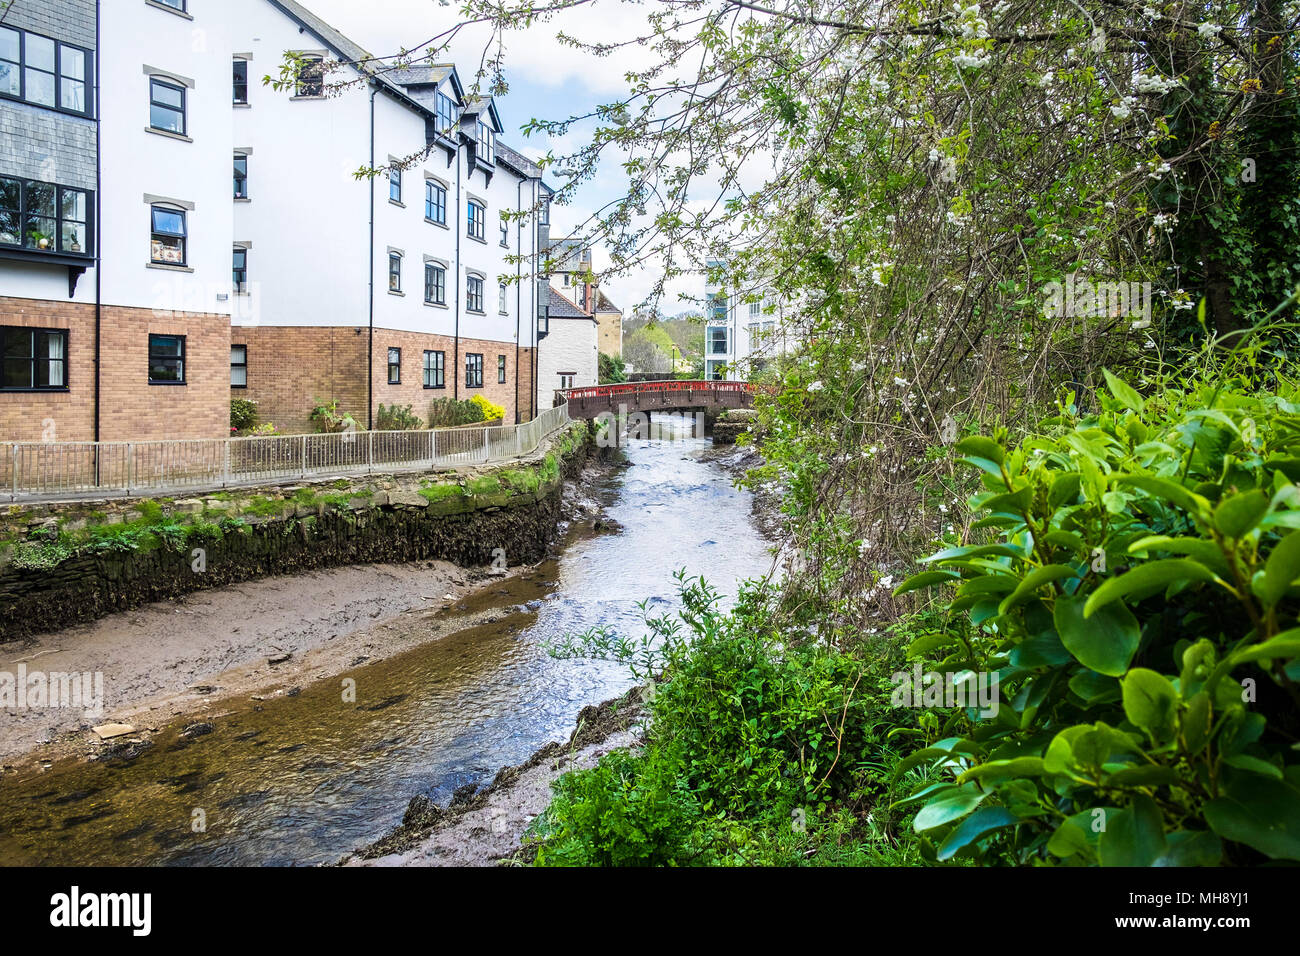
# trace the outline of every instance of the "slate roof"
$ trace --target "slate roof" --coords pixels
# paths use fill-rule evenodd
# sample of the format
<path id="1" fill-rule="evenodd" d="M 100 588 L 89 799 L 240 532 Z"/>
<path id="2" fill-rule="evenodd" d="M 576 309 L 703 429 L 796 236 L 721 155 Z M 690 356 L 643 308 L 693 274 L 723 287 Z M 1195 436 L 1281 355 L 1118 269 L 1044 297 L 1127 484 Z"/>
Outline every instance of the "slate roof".
<path id="1" fill-rule="evenodd" d="M 551 285 L 550 290 L 550 305 L 548 313 L 550 318 L 581 318 L 595 321 L 591 315 L 583 311 L 575 304 Z"/>

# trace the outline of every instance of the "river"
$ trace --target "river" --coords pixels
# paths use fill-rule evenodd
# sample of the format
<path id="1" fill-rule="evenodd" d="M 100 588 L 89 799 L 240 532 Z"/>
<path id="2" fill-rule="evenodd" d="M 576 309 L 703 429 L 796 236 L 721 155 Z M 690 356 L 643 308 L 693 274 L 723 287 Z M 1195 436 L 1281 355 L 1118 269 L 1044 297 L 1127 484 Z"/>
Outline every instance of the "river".
<path id="1" fill-rule="evenodd" d="M 126 762 L 57 761 L 50 769 L 0 777 L 0 863 L 118 865 L 308 865 L 331 862 L 397 826 L 411 797 L 422 792 L 443 805 L 459 786 L 488 782 L 500 768 L 521 762 L 547 742 L 567 739 L 580 708 L 615 697 L 632 685 L 626 670 L 606 661 L 555 659 L 545 648 L 565 635 L 599 626 L 634 635 L 644 630 L 638 601 L 649 600 L 657 611 L 676 601 L 674 570 L 703 574 L 725 594 L 733 594 L 738 580 L 763 574 L 771 565 L 766 543 L 750 520 L 750 494 L 734 489 L 722 470 L 705 459 L 708 440 L 695 438 L 670 417 L 663 436 L 627 444 L 627 464 L 591 489 L 623 531 L 609 535 L 574 527 L 558 558 L 490 587 L 471 602 L 501 609 L 497 619 L 310 685 L 294 696 L 237 702 L 200 737 L 182 736 L 185 721 L 163 729 L 143 754 Z M 345 701 L 345 679 L 355 681 L 355 699 Z"/>

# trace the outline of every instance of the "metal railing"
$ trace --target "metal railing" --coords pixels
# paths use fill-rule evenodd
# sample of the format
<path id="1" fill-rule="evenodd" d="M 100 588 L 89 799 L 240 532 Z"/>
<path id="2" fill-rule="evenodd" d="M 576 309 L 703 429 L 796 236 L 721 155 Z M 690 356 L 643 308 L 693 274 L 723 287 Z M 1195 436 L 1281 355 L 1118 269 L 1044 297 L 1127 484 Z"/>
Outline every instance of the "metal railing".
<path id="1" fill-rule="evenodd" d="M 120 442 L 0 442 L 0 497 L 7 493 L 10 500 L 195 492 L 323 476 L 344 476 L 382 471 L 425 470 L 505 461 L 534 451 L 544 439 L 570 421 L 567 404 L 545 410 L 532 420 L 521 424 L 408 431 L 382 431 L 209 439 Z"/>

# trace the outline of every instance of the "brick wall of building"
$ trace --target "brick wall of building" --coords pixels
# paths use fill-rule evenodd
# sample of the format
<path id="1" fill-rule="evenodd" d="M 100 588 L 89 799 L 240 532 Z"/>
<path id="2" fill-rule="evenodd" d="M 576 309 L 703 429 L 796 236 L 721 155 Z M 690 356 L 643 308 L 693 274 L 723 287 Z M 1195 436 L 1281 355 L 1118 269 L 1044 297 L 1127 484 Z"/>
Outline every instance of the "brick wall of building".
<path id="1" fill-rule="evenodd" d="M 101 439 L 105 441 L 226 437 L 229 433 L 229 316 L 106 306 L 102 309 Z M 148 335 L 185 335 L 185 385 L 149 384 Z"/>
<path id="2" fill-rule="evenodd" d="M 309 416 L 317 403 L 338 399 L 340 412 L 350 413 L 359 423 L 365 424 L 367 404 L 366 362 L 367 333 L 364 328 L 359 336 L 353 327 L 236 327 L 231 328 L 230 343 L 247 345 L 247 388 L 229 388 L 230 397 L 252 399 L 258 403 L 259 421 L 272 423 L 283 433 L 295 433 L 315 431 Z"/>
<path id="3" fill-rule="evenodd" d="M 229 397 L 229 319 L 225 316 L 103 306 L 101 316 L 100 439 L 108 441 L 222 437 L 228 433 Z M 0 391 L 0 440 L 39 441 L 93 441 L 95 390 L 95 311 L 93 305 L 44 300 L 0 297 L 0 325 L 68 329 L 68 390 L 47 392 Z M 150 334 L 185 335 L 186 339 L 185 385 L 150 385 L 148 377 L 148 338 Z"/>
<path id="4" fill-rule="evenodd" d="M 0 391 L 0 441 L 85 441 L 93 439 L 94 367 L 94 305 L 41 300 L 0 297 L 0 326 L 31 327 L 68 330 L 67 392 Z"/>
<path id="5" fill-rule="evenodd" d="M 233 327 L 230 343 L 248 345 L 248 387 L 230 389 L 230 396 L 257 401 L 260 422 L 272 422 L 283 433 L 316 431 L 309 417 L 317 401 L 339 400 L 339 408 L 366 425 L 367 409 L 366 351 L 369 338 L 368 329 L 357 335 L 354 328 L 308 327 Z M 373 403 L 376 414 L 380 405 L 411 405 L 411 412 L 427 422 L 431 401 L 446 397 L 472 398 L 476 393 L 506 408 L 506 424 L 515 422 L 516 349 L 513 343 L 462 338 L 459 357 L 455 353 L 455 340 L 449 336 L 378 329 L 374 333 Z M 525 420 L 530 416 L 532 350 L 520 349 L 519 403 Z M 444 387 L 425 388 L 423 382 L 424 350 L 444 352 Z M 465 354 L 483 354 L 484 382 L 482 389 L 465 387 Z M 400 349 L 400 382 L 388 384 L 388 348 Z M 498 355 L 506 356 L 506 383 L 498 383 Z"/>
<path id="6" fill-rule="evenodd" d="M 412 405 L 412 413 L 427 421 L 430 403 L 439 398 L 471 399 L 478 394 L 506 409 L 505 423 L 515 422 L 516 349 L 514 343 L 461 338 L 459 357 L 455 356 L 455 340 L 449 336 L 375 329 L 374 405 L 377 413 L 378 405 Z M 423 384 L 423 354 L 425 350 L 443 351 L 445 372 L 443 388 L 425 388 Z M 483 388 L 466 387 L 465 358 L 469 354 L 481 354 L 483 358 Z M 400 384 L 388 384 L 387 356 L 389 348 L 400 348 Z M 506 382 L 498 382 L 498 355 L 506 358 Z M 531 363 L 531 350 L 519 349 L 520 366 Z M 527 409 L 527 395 L 520 382 L 520 405 Z"/>

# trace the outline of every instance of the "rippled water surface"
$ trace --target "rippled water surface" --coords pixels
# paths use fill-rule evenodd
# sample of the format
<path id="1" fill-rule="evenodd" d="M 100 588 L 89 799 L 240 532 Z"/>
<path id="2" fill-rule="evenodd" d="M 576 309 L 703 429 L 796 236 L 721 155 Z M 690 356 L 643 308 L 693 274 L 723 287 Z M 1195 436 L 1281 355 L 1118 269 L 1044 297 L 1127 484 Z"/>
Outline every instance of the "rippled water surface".
<path id="1" fill-rule="evenodd" d="M 575 538 L 560 557 L 469 600 L 468 605 L 500 607 L 498 619 L 342 675 L 356 680 L 357 703 L 342 704 L 339 681 L 317 681 L 295 696 L 230 704 L 235 713 L 213 720 L 213 733 L 184 740 L 178 723 L 155 736 L 153 747 L 132 761 L 110 765 L 64 761 L 48 771 L 0 780 L 0 862 L 7 864 L 311 864 L 332 861 L 397 825 L 412 794 L 425 793 L 443 803 L 459 785 L 488 781 L 499 768 L 520 762 L 548 741 L 566 739 L 581 707 L 621 694 L 631 683 L 623 670 L 609 663 L 553 659 L 544 643 L 601 624 L 631 634 L 644 630 L 637 601 L 675 601 L 674 570 L 683 567 L 733 594 L 737 580 L 765 572 L 770 559 L 749 518 L 750 501 L 719 469 L 700 460 L 705 439 L 633 441 L 626 451 L 630 465 L 595 488 L 623 533 Z M 207 830 L 195 833 L 194 820 L 202 819 Z"/>

